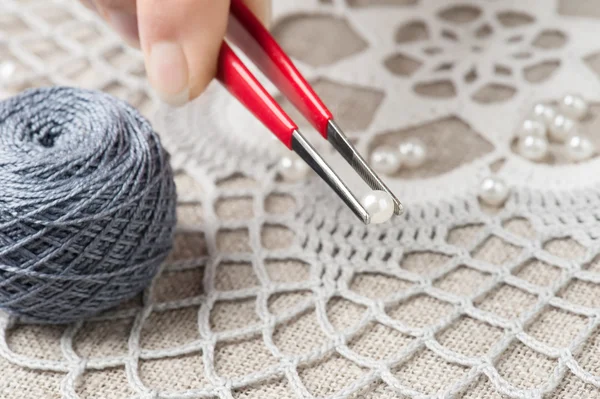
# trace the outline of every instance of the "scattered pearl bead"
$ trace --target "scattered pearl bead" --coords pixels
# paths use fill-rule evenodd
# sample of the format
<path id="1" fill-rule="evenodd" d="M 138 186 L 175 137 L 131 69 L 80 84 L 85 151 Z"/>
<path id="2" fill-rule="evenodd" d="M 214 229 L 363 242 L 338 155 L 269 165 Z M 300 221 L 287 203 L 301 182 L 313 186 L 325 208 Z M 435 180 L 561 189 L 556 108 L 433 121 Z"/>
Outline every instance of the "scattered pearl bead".
<path id="1" fill-rule="evenodd" d="M 591 157 L 595 152 L 595 146 L 587 137 L 578 135 L 574 135 L 569 138 L 565 144 L 565 152 L 568 158 L 573 161 L 582 161 Z"/>
<path id="2" fill-rule="evenodd" d="M 534 161 L 538 161 L 544 158 L 548 153 L 549 146 L 548 142 L 545 137 L 531 136 L 520 137 L 518 144 L 518 152 L 524 157 L 530 160 Z"/>
<path id="3" fill-rule="evenodd" d="M 539 104 L 534 105 L 533 110 L 532 108 L 531 118 L 547 125 L 547 126 L 551 124 L 555 118 L 557 113 L 554 107 L 541 103 L 537 103 Z"/>
<path id="4" fill-rule="evenodd" d="M 572 94 L 566 94 L 561 100 L 559 106 L 562 113 L 567 116 L 574 119 L 582 119 L 586 116 L 589 111 L 589 107 L 586 101 L 580 96 Z"/>
<path id="5" fill-rule="evenodd" d="M 10 79 L 14 74 L 16 70 L 16 66 L 13 62 L 7 61 L 0 63 L 0 85 L 9 81 Z"/>
<path id="6" fill-rule="evenodd" d="M 303 179 L 309 174 L 310 168 L 301 158 L 294 154 L 284 156 L 280 159 L 279 166 L 279 171 L 284 179 L 284 180 L 293 182 L 298 181 Z"/>
<path id="7" fill-rule="evenodd" d="M 487 204 L 493 206 L 500 206 L 505 202 L 509 195 L 510 191 L 508 187 L 505 182 L 501 179 L 497 177 L 487 177 L 481 182 L 479 195 L 482 201 Z"/>
<path id="8" fill-rule="evenodd" d="M 400 143 L 399 148 L 400 160 L 402 164 L 410 168 L 415 168 L 421 166 L 425 162 L 427 155 L 426 146 L 421 140 L 417 139 L 410 139 Z"/>
<path id="9" fill-rule="evenodd" d="M 547 128 L 545 124 L 537 120 L 528 119 L 523 121 L 519 129 L 519 136 L 524 137 L 534 136 L 535 137 L 546 137 Z"/>
<path id="10" fill-rule="evenodd" d="M 563 115 L 557 115 L 549 126 L 550 137 L 555 140 L 559 142 L 563 142 L 573 134 L 575 130 L 576 126 L 575 122 L 571 119 Z"/>
<path id="11" fill-rule="evenodd" d="M 390 146 L 385 145 L 375 149 L 372 153 L 370 159 L 370 165 L 376 172 L 385 174 L 389 175 L 397 172 L 401 165 L 401 160 L 399 152 L 395 148 Z"/>
<path id="12" fill-rule="evenodd" d="M 394 212 L 394 203 L 392 197 L 384 191 L 375 190 L 368 193 L 363 197 L 361 202 L 370 215 L 370 224 L 380 224 L 389 220 L 392 216 Z"/>

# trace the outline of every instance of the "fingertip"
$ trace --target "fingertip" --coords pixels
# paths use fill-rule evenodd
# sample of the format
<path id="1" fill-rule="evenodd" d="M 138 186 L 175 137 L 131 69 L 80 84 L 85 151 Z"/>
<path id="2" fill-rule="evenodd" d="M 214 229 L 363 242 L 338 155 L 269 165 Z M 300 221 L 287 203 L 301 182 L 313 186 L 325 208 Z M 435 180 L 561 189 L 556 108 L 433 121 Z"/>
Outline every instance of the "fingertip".
<path id="1" fill-rule="evenodd" d="M 175 107 L 179 107 L 183 106 L 193 99 L 190 95 L 190 90 L 187 88 L 180 92 L 174 95 L 161 95 L 161 100 L 171 106 Z"/>
<path id="2" fill-rule="evenodd" d="M 219 16 L 224 22 L 221 30 L 217 29 L 217 35 L 213 35 L 212 39 L 208 38 L 210 45 L 203 47 L 207 56 L 203 57 L 197 57 L 199 51 L 190 50 L 193 67 L 191 69 L 189 99 L 191 101 L 204 93 L 212 81 L 217 71 L 218 55 L 225 32 L 227 17 L 229 10 L 228 2 L 225 2 L 227 7 L 221 7 Z M 271 0 L 243 0 L 264 25 L 269 28 L 272 18 Z"/>
<path id="3" fill-rule="evenodd" d="M 201 61 L 194 67 L 195 75 L 191 82 L 190 95 L 190 101 L 194 99 L 203 94 L 215 76 L 217 71 L 217 66 L 218 56 L 211 57 Z"/>
<path id="4" fill-rule="evenodd" d="M 140 18 L 140 34 L 149 77 L 153 88 L 162 99 L 172 105 L 179 105 L 195 98 L 204 92 L 216 73 L 218 55 L 225 33 L 230 2 L 221 0 L 179 0 L 176 7 L 164 8 L 157 5 L 163 0 L 138 0 L 138 14 Z M 156 48 L 164 43 L 176 44 L 180 51 L 175 57 L 174 52 L 169 56 L 165 55 L 159 56 Z"/>

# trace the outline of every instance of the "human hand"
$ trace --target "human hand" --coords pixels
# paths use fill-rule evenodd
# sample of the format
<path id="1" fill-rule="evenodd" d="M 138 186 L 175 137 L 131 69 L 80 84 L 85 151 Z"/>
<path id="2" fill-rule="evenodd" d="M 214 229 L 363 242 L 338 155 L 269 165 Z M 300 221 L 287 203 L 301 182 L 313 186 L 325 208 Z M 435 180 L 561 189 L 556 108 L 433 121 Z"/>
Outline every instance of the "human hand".
<path id="1" fill-rule="evenodd" d="M 157 93 L 164 101 L 174 105 L 181 105 L 201 94 L 213 78 L 216 72 L 218 54 L 226 31 L 230 0 L 79 0 L 87 7 L 95 11 L 129 44 L 143 50 L 148 78 Z M 269 24 L 271 0 L 244 0 L 247 4 L 265 25 Z"/>

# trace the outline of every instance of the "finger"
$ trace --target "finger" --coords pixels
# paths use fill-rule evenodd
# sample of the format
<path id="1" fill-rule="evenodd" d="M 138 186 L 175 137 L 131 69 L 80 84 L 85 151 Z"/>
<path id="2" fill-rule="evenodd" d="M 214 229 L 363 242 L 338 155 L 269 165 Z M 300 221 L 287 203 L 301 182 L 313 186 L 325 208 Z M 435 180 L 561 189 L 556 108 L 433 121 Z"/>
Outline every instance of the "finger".
<path id="1" fill-rule="evenodd" d="M 148 77 L 154 88 L 163 100 L 174 105 L 180 105 L 202 93 L 216 73 L 218 55 L 226 30 L 229 6 L 229 0 L 180 0 L 169 2 L 169 7 L 165 7 L 165 0 L 138 0 L 137 5 L 141 43 L 145 56 Z"/>
<path id="2" fill-rule="evenodd" d="M 112 27 L 127 43 L 136 48 L 140 47 L 138 20 L 136 12 L 136 0 L 87 0 L 94 2 L 98 12 Z"/>
<path id="3" fill-rule="evenodd" d="M 267 28 L 270 26 L 272 16 L 271 13 L 271 0 L 244 0 L 245 4 L 248 6 Z"/>

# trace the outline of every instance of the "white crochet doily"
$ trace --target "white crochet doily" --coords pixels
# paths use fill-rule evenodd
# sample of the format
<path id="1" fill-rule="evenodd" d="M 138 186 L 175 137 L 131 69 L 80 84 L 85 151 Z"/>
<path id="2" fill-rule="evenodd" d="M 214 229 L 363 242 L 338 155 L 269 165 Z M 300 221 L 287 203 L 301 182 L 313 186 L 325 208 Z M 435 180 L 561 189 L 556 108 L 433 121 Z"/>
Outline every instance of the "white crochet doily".
<path id="1" fill-rule="evenodd" d="M 0 334 L 3 375 L 0 393 L 11 399 L 53 392 L 51 397 L 154 398 L 350 398 L 445 397 L 484 398 L 600 397 L 600 224 L 599 157 L 580 164 L 566 164 L 559 158 L 541 164 L 530 163 L 511 150 L 516 126 L 536 101 L 554 102 L 567 92 L 579 93 L 593 104 L 600 99 L 599 60 L 600 7 L 584 1 L 521 0 L 517 1 L 355 0 L 312 1 L 275 0 L 273 32 L 315 85 L 361 152 L 367 153 L 378 143 L 418 136 L 428 144 L 430 155 L 423 168 L 400 172 L 386 180 L 406 206 L 406 214 L 382 226 L 363 226 L 316 177 L 294 186 L 279 180 L 276 168 L 277 154 L 264 144 L 268 133 L 215 84 L 205 96 L 178 110 L 163 108 L 154 119 L 178 173 L 180 223 L 174 252 L 162 274 L 140 299 L 92 320 L 65 327 L 31 326 L 2 315 Z M 139 54 L 120 45 L 117 38 L 81 7 L 70 1 L 4 0 L 0 6 L 0 59 L 17 64 L 16 77 L 5 84 L 6 94 L 44 82 L 55 84 L 77 84 L 109 91 L 148 111 L 152 103 Z M 475 196 L 482 176 L 499 174 L 511 187 L 511 195 L 502 209 L 488 209 Z M 598 143 L 596 105 L 582 127 Z M 333 167 L 347 179 L 353 178 L 344 162 L 329 154 Z M 45 389 L 31 388 L 32 380 Z"/>

